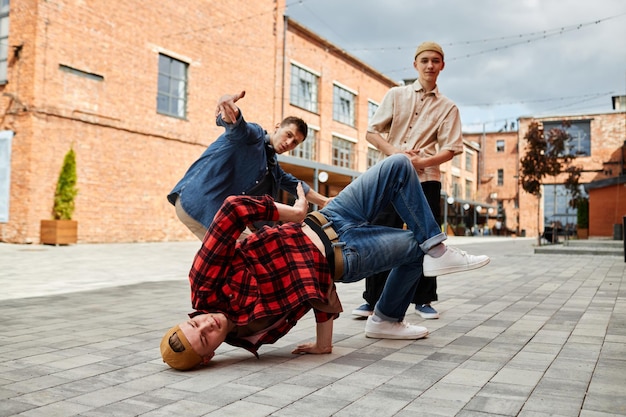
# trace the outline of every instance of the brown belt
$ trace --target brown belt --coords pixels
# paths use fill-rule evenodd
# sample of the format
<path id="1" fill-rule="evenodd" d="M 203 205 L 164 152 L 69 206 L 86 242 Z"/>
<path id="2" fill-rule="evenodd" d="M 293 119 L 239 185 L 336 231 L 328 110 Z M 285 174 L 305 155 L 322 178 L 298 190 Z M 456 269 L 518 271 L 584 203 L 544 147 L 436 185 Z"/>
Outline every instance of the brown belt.
<path id="1" fill-rule="evenodd" d="M 316 232 L 324 244 L 327 259 L 331 272 L 334 281 L 341 281 L 343 276 L 344 267 L 343 262 L 342 245 L 337 244 L 339 239 L 339 238 L 331 223 L 318 211 L 315 211 L 308 214 L 304 221 L 312 230 Z"/>

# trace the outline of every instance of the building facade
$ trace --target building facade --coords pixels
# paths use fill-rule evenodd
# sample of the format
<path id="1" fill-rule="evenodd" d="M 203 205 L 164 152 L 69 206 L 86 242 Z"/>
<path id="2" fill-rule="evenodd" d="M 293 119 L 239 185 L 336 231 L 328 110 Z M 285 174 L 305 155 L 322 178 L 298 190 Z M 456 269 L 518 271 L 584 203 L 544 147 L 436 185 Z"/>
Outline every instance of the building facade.
<path id="1" fill-rule="evenodd" d="M 482 144 L 482 170 L 479 188 L 480 198 L 497 206 L 497 213 L 505 223 L 508 232 L 528 236 L 539 236 L 546 226 L 558 221 L 559 226 L 574 232 L 576 228 L 576 209 L 570 206 L 571 196 L 565 186 L 566 174 L 551 178 L 544 178 L 540 199 L 525 192 L 519 184 L 519 161 L 524 157 L 526 150 L 526 137 L 530 123 L 539 122 L 545 133 L 554 128 L 565 129 L 571 137 L 567 152 L 576 156 L 570 164 L 581 168 L 580 185 L 589 190 L 589 237 L 612 237 L 613 224 L 621 224 L 623 214 L 620 209 L 623 203 L 614 182 L 624 175 L 624 145 L 626 138 L 626 111 L 618 109 L 614 112 L 606 113 L 542 117 L 525 117 L 518 119 L 518 130 L 465 135 L 466 139 L 478 141 Z M 609 217 L 606 206 L 612 209 Z"/>
<path id="2" fill-rule="evenodd" d="M 238 1 L 233 2 L 190 0 L 183 3 L 139 0 L 102 2 L 82 1 L 0 0 L 0 73 L 0 242 L 39 243 L 40 221 L 51 217 L 55 188 L 64 155 L 73 148 L 77 155 L 78 193 L 74 218 L 79 223 L 78 242 L 141 242 L 195 239 L 176 217 L 165 197 L 191 164 L 223 131 L 214 124 L 215 103 L 222 94 L 246 90 L 246 96 L 239 104 L 246 119 L 270 129 L 286 116 L 300 116 L 309 123 L 310 133 L 304 144 L 279 159 L 284 169 L 303 179 L 324 195 L 333 196 L 382 157 L 365 139 L 368 122 L 387 90 L 398 83 L 284 15 L 285 0 Z M 624 109 L 609 114 L 543 118 L 520 118 L 517 131 L 464 135 L 464 153 L 442 166 L 442 214 L 448 234 L 491 234 L 500 222 L 508 233 L 536 236 L 551 218 L 573 219 L 574 212 L 559 212 L 562 205 L 561 177 L 546 183 L 541 202 L 520 190 L 517 178 L 518 162 L 524 151 L 524 136 L 531 120 L 554 126 L 565 120 L 573 122 L 580 152 L 577 161 L 586 168 L 581 183 L 590 183 L 617 176 L 626 123 Z M 445 93 L 445 77 L 440 88 Z M 536 221 L 539 208 L 541 224 Z"/>
<path id="3" fill-rule="evenodd" d="M 479 168 L 478 200 L 487 202 L 492 209 L 487 222 L 487 227 L 493 232 L 503 234 L 521 233 L 519 214 L 519 188 L 517 178 L 519 157 L 518 144 L 518 131 L 513 129 L 508 131 L 465 134 L 467 140 L 481 144 Z M 497 232 L 496 225 L 500 221 L 500 232 Z"/>
<path id="4" fill-rule="evenodd" d="M 369 113 L 394 82 L 284 16 L 285 0 L 223 2 L 186 1 L 183 8 L 178 2 L 153 2 L 140 0 L 99 2 L 3 0 L 0 18 L 5 30 L 6 53 L 0 59 L 1 120 L 0 133 L 0 242 L 39 243 L 39 220 L 50 219 L 57 178 L 65 153 L 72 148 L 77 156 L 78 193 L 74 218 L 78 223 L 78 242 L 138 242 L 194 239 L 192 235 L 181 225 L 165 197 L 195 159 L 222 131 L 214 122 L 215 103 L 222 94 L 246 90 L 246 97 L 239 103 L 245 118 L 270 129 L 286 115 L 302 116 L 311 126 L 312 135 L 303 152 L 281 158 L 283 167 L 331 196 L 367 167 L 375 155 L 364 140 Z M 301 90 L 316 77 L 315 91 Z"/>

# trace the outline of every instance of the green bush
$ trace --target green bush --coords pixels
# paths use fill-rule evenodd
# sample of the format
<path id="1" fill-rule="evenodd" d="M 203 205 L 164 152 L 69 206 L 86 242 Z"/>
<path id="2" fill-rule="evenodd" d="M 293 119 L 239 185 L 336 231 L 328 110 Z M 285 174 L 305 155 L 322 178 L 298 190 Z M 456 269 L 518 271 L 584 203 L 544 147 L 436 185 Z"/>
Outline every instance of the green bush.
<path id="1" fill-rule="evenodd" d="M 78 192 L 76 185 L 77 181 L 76 164 L 76 156 L 72 147 L 65 156 L 58 180 L 54 199 L 53 218 L 57 220 L 71 220 L 75 207 L 75 198 Z"/>
<path id="2" fill-rule="evenodd" d="M 577 202 L 577 224 L 578 228 L 589 228 L 589 202 L 587 198 L 579 198 Z"/>

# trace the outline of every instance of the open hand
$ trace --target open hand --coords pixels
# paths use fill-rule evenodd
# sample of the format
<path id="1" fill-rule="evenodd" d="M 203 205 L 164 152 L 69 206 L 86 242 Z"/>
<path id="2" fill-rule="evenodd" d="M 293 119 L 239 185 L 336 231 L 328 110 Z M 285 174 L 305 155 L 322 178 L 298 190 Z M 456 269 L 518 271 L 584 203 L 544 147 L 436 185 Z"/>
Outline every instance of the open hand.
<path id="1" fill-rule="evenodd" d="M 298 183 L 297 188 L 297 193 L 298 199 L 295 201 L 293 206 L 294 210 L 294 215 L 296 219 L 295 221 L 298 222 L 303 221 L 307 214 L 308 213 L 309 203 L 306 198 L 302 184 L 303 183 Z"/>
<path id="2" fill-rule="evenodd" d="M 317 346 L 317 343 L 311 342 L 304 344 L 298 345 L 297 348 L 292 351 L 292 354 L 328 354 L 332 353 L 332 345 L 324 348 Z"/>

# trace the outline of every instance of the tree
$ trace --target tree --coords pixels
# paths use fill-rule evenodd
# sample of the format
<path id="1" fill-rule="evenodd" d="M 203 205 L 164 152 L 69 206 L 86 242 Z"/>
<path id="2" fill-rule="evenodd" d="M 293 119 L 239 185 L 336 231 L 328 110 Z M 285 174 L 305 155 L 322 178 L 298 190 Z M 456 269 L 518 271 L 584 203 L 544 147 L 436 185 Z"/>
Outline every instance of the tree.
<path id="1" fill-rule="evenodd" d="M 75 198 L 78 192 L 76 185 L 77 181 L 76 160 L 76 156 L 72 147 L 65 156 L 59 177 L 57 183 L 54 200 L 53 217 L 56 220 L 71 220 L 75 207 Z"/>
<path id="2" fill-rule="evenodd" d="M 544 178 L 548 176 L 555 177 L 564 172 L 568 172 L 563 168 L 568 166 L 573 156 L 566 153 L 566 145 L 573 139 L 565 130 L 568 126 L 568 122 L 563 122 L 563 129 L 556 128 L 552 129 L 545 136 L 542 126 L 537 122 L 532 122 L 524 138 L 526 142 L 524 157 L 520 161 L 519 181 L 523 190 L 535 196 L 538 200 L 537 209 L 537 230 L 540 230 L 540 210 L 541 188 Z M 577 178 L 573 180 L 571 172 L 567 180 L 575 181 L 577 186 Z M 541 232 L 538 236 L 538 245 L 541 245 Z"/>

